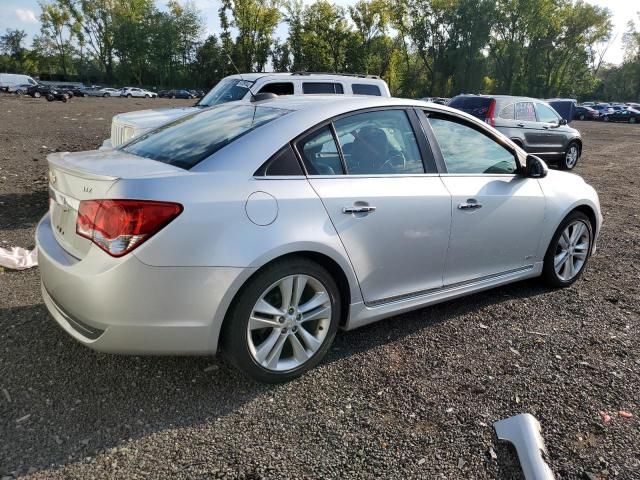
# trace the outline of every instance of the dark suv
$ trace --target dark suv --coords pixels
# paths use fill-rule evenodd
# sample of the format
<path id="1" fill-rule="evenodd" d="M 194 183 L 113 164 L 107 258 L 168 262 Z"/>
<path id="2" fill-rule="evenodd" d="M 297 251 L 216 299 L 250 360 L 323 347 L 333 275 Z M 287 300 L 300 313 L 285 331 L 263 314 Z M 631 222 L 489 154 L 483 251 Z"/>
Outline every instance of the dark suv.
<path id="1" fill-rule="evenodd" d="M 461 110 L 474 116 L 493 126 L 527 152 L 539 156 L 545 160 L 556 162 L 560 169 L 567 170 L 574 168 L 582 152 L 582 142 L 580 134 L 577 130 L 568 126 L 566 121 L 546 102 L 532 98 L 497 95 L 458 95 L 449 102 L 448 106 Z"/>

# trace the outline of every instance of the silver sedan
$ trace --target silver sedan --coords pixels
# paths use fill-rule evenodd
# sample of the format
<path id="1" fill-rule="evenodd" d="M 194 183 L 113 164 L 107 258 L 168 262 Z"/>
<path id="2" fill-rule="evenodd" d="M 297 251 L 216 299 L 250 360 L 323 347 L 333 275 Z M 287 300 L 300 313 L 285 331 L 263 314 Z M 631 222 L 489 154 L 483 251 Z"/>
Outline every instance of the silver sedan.
<path id="1" fill-rule="evenodd" d="M 78 342 L 100 351 L 141 354 L 212 354 L 221 349 L 241 371 L 263 382 L 287 381 L 316 365 L 327 352 L 338 329 L 353 329 L 393 315 L 523 279 L 539 276 L 553 287 L 568 287 L 578 279 L 594 249 L 602 220 L 597 193 L 577 175 L 548 170 L 543 161 L 527 154 L 493 128 L 460 111 L 418 101 L 375 97 L 278 97 L 251 103 L 230 103 L 198 112 L 135 138 L 116 150 L 50 154 L 50 209 L 36 231 L 44 301 L 55 321 Z"/>

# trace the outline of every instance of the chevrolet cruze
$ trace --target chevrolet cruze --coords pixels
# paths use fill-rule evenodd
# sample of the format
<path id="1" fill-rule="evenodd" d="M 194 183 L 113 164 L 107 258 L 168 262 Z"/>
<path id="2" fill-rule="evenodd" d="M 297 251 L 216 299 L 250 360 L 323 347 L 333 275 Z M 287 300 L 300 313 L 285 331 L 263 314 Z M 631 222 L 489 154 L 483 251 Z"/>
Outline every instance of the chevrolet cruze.
<path id="1" fill-rule="evenodd" d="M 309 96 L 229 103 L 189 115 L 130 141 L 117 150 L 51 154 L 48 158 L 50 171 L 50 209 L 36 229 L 44 301 L 53 318 L 72 338 L 99 351 L 138 354 L 212 354 L 221 349 L 240 370 L 259 381 L 274 382 L 289 380 L 317 364 L 327 352 L 338 329 L 353 329 L 380 319 L 510 282 L 540 276 L 553 287 L 567 287 L 578 279 L 594 249 L 602 220 L 597 193 L 577 175 L 548 170 L 543 161 L 526 153 L 492 127 L 464 113 L 443 106 L 396 98 L 362 97 L 333 98 Z"/>

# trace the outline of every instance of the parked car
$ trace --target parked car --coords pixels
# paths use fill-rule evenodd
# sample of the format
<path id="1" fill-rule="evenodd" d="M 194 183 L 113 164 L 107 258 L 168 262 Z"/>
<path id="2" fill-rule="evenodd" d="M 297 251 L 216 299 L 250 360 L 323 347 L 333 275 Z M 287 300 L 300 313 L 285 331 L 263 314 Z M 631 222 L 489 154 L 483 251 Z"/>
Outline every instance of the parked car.
<path id="1" fill-rule="evenodd" d="M 612 112 L 613 110 L 610 104 L 597 104 L 591 107 L 592 108 L 597 111 L 601 115 Z"/>
<path id="2" fill-rule="evenodd" d="M 169 90 L 167 91 L 162 91 L 162 98 L 185 99 L 193 99 L 197 97 L 188 90 Z"/>
<path id="3" fill-rule="evenodd" d="M 27 75 L 7 73 L 0 73 L 0 91 L 14 92 L 16 86 L 28 85 L 32 86 L 37 84 L 38 82 L 31 77 Z"/>
<path id="4" fill-rule="evenodd" d="M 104 96 L 103 87 L 96 86 L 92 86 L 90 87 L 86 87 L 82 89 L 83 96 L 100 97 Z"/>
<path id="5" fill-rule="evenodd" d="M 103 88 L 98 91 L 103 95 L 100 96 L 105 97 L 120 97 L 121 95 L 121 91 L 117 89 L 113 88 Z"/>
<path id="6" fill-rule="evenodd" d="M 16 85 L 12 87 L 11 88 L 12 92 L 16 94 L 17 95 L 23 95 L 27 93 L 30 87 L 34 86 L 30 84 L 22 84 L 20 85 Z"/>
<path id="7" fill-rule="evenodd" d="M 636 123 L 640 123 L 640 110 L 630 108 L 626 108 L 605 114 L 602 116 L 602 120 L 606 122 L 617 122 Z"/>
<path id="8" fill-rule="evenodd" d="M 225 77 L 192 107 L 155 109 L 151 111 L 139 111 L 120 114 L 113 117 L 110 138 L 104 141 L 103 148 L 114 148 L 131 139 L 170 121 L 195 112 L 200 109 L 232 101 L 250 102 L 257 95 L 303 95 L 316 94 L 390 96 L 386 82 L 378 77 L 362 75 L 299 73 L 250 73 Z M 171 90 L 158 92 L 159 97 L 172 98 Z"/>
<path id="9" fill-rule="evenodd" d="M 135 87 L 123 87 L 120 92 L 121 96 L 129 98 L 133 97 L 140 98 L 156 98 L 158 95 L 154 92 L 149 91 L 141 88 Z"/>
<path id="10" fill-rule="evenodd" d="M 597 120 L 599 117 L 599 112 L 590 107 L 584 106 L 579 106 L 575 108 L 574 119 L 583 120 Z"/>
<path id="11" fill-rule="evenodd" d="M 449 102 L 449 106 L 466 112 L 493 126 L 527 152 L 557 163 L 559 169 L 570 170 L 575 167 L 582 153 L 583 144 L 579 131 L 567 125 L 567 121 L 561 117 L 550 105 L 543 101 L 534 98 L 496 95 L 458 95 Z"/>
<path id="12" fill-rule="evenodd" d="M 44 302 L 53 318 L 68 334 L 86 346 L 104 352 L 166 354 L 212 354 L 221 349 L 242 372 L 262 382 L 289 381 L 317 364 L 328 351 L 338 328 L 353 329 L 387 317 L 510 282 L 541 276 L 552 287 L 568 287 L 578 279 L 594 249 L 602 221 L 597 193 L 579 176 L 549 170 L 540 158 L 529 155 L 489 125 L 458 110 L 413 100 L 375 97 L 344 97 L 339 103 L 326 96 L 273 98 L 257 102 L 235 102 L 204 110 L 145 134 L 116 150 L 49 154 L 51 211 L 38 223 L 36 239 Z"/>
<path id="13" fill-rule="evenodd" d="M 50 92 L 51 88 L 50 86 L 42 84 L 31 85 L 27 90 L 27 94 L 34 98 L 39 98 L 43 96 L 45 96 Z"/>

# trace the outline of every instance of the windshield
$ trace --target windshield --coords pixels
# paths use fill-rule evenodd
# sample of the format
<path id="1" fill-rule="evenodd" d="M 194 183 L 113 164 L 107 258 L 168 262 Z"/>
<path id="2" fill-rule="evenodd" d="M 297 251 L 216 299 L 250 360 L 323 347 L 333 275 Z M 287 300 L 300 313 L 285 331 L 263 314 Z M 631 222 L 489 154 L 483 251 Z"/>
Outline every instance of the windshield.
<path id="1" fill-rule="evenodd" d="M 243 99 L 249 89 L 255 82 L 233 78 L 229 78 L 222 80 L 199 101 L 195 106 L 204 107 L 209 107 L 215 105 Z"/>
<path id="2" fill-rule="evenodd" d="M 243 135 L 279 117 L 290 112 L 286 110 L 259 106 L 236 104 L 228 104 L 186 116 L 141 136 L 121 148 L 129 153 L 186 169 L 190 169 L 203 160 Z"/>

